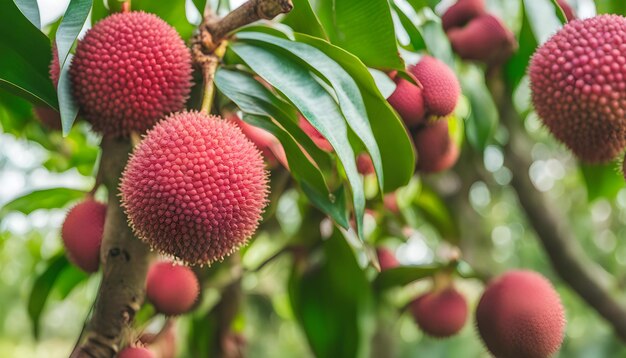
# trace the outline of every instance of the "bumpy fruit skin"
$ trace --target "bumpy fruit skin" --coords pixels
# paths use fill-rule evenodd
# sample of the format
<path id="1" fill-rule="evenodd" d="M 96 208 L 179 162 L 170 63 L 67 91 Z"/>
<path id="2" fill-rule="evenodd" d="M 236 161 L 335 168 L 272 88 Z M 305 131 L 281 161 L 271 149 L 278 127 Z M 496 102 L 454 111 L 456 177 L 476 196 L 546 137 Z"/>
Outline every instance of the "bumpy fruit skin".
<path id="1" fill-rule="evenodd" d="M 97 202 L 92 199 L 88 199 L 73 207 L 68 213 L 62 227 L 61 236 L 69 258 L 74 264 L 86 272 L 90 273 L 98 271 L 100 259 L 100 249 L 102 240 L 107 208 L 105 204 Z"/>
<path id="2" fill-rule="evenodd" d="M 423 295 L 414 300 L 410 306 L 411 312 L 419 327 L 427 334 L 433 337 L 440 338 L 445 338 L 457 334 L 463 327 L 467 319 L 468 311 L 467 303 L 463 295 L 462 295 L 452 287 L 443 290 L 430 292 Z"/>
<path id="3" fill-rule="evenodd" d="M 375 170 L 371 157 L 366 153 L 361 153 L 357 156 L 356 161 L 357 169 L 360 174 L 365 175 L 375 174 Z"/>
<path id="4" fill-rule="evenodd" d="M 299 123 L 298 121 L 299 126 L 311 139 L 320 149 L 327 152 L 331 152 L 334 150 L 332 146 L 320 132 L 314 127 L 313 127 L 305 117 L 299 114 Z"/>
<path id="5" fill-rule="evenodd" d="M 589 19 L 572 21 L 566 25 L 536 51 L 532 58 L 529 69 L 531 84 L 532 99 L 536 112 L 553 135 L 571 149 L 573 153 L 583 161 L 593 163 L 610 161 L 623 152 L 626 147 L 626 54 L 626 18 L 615 15 L 600 15 Z"/>
<path id="6" fill-rule="evenodd" d="M 504 62 L 513 54 L 517 47 L 517 42 L 513 34 L 499 19 L 492 15 L 486 14 L 472 20 L 466 27 L 451 29 L 447 34 L 454 51 L 463 59 L 468 60 L 480 61 L 489 65 L 496 65 Z"/>
<path id="7" fill-rule="evenodd" d="M 192 67 L 190 53 L 175 29 L 155 15 L 142 12 L 115 13 L 97 23 L 78 44 L 70 69 L 70 74 L 74 96 L 80 108 L 83 117 L 91 123 L 95 131 L 109 137 L 128 137 L 131 132 L 143 133 L 165 115 L 172 112 L 182 110 L 190 92 Z"/>
<path id="8" fill-rule="evenodd" d="M 427 114 L 437 116 L 446 116 L 452 113 L 454 110 L 461 92 L 460 84 L 455 74 L 446 64 L 439 60 L 430 56 L 423 56 L 420 61 L 414 66 L 409 67 L 409 71 L 419 80 L 423 87 L 422 93 Z"/>
<path id="9" fill-rule="evenodd" d="M 433 122 L 420 130 L 415 134 L 414 142 L 417 153 L 417 170 L 427 173 L 434 173 L 443 171 L 452 167 L 457 161 L 459 154 L 459 150 L 457 146 L 450 137 L 448 130 L 448 121 L 444 119 Z"/>
<path id="10" fill-rule="evenodd" d="M 155 358 L 155 355 L 149 350 L 143 347 L 127 347 L 118 353 L 117 358 Z"/>
<path id="11" fill-rule="evenodd" d="M 196 276 L 192 270 L 187 266 L 175 265 L 169 262 L 160 262 L 151 266 L 148 272 L 146 282 L 146 297 L 155 307 L 158 312 L 170 316 L 180 315 L 187 312 L 192 308 L 198 297 L 199 293 L 199 284 Z"/>
<path id="12" fill-rule="evenodd" d="M 35 116 L 48 128 L 55 130 L 59 130 L 62 128 L 61 123 L 61 118 L 59 112 L 45 105 L 43 106 L 38 106 L 34 107 Z M 60 76 L 60 67 L 57 48 L 56 49 L 56 44 L 53 44 L 51 49 L 52 57 L 49 67 L 49 76 L 55 88 L 57 87 Z"/>
<path id="13" fill-rule="evenodd" d="M 267 201 L 268 189 L 268 177 L 261 154 L 252 142 L 231 122 L 197 112 L 181 112 L 170 116 L 157 124 L 137 147 L 127 165 L 121 181 L 122 202 L 135 233 L 152 247 L 162 253 L 176 257 L 189 264 L 211 263 L 222 259 L 246 243 L 256 229 Z"/>
<path id="14" fill-rule="evenodd" d="M 442 25 L 445 31 L 453 28 L 465 26 L 471 20 L 485 13 L 485 5 L 484 0 L 459 0 L 454 5 L 450 6 L 446 12 L 441 16 Z"/>
<path id="15" fill-rule="evenodd" d="M 396 88 L 388 99 L 388 101 L 400 116 L 404 122 L 409 127 L 414 127 L 423 123 L 425 115 L 425 109 L 423 96 L 421 88 L 407 80 L 398 76 L 393 76 L 392 78 L 396 84 Z"/>
<path id="16" fill-rule="evenodd" d="M 388 249 L 383 247 L 376 248 L 376 251 L 378 260 L 380 265 L 381 271 L 384 271 L 393 268 L 397 267 L 400 265 L 398 261 L 392 251 Z"/>
<path id="17" fill-rule="evenodd" d="M 558 295 L 548 280 L 539 274 L 531 271 L 510 271 L 491 282 L 481 297 L 476 310 L 476 321 L 479 332 L 485 344 L 491 353 L 497 357 L 521 358 L 534 357 L 549 357 L 557 351 L 562 343 L 565 326 L 565 319 L 564 310 Z"/>
<path id="18" fill-rule="evenodd" d="M 568 0 L 557 0 L 558 5 L 561 7 L 564 13 L 567 20 L 571 21 L 577 18 L 572 8 L 567 1 Z"/>

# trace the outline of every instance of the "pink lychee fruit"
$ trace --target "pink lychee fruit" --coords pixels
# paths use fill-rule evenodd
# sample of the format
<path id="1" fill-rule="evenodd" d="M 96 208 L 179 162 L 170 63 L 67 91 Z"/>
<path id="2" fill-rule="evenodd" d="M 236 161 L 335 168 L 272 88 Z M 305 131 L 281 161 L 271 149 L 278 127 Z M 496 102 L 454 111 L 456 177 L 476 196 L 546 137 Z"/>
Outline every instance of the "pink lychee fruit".
<path id="1" fill-rule="evenodd" d="M 455 108 L 461 92 L 460 84 L 454 72 L 443 62 L 431 56 L 423 56 L 420 61 L 416 65 L 409 67 L 409 70 L 423 86 L 422 93 L 427 114 L 437 116 L 446 116 L 452 113 Z"/>
<path id="2" fill-rule="evenodd" d="M 100 260 L 100 249 L 102 241 L 107 208 L 107 206 L 92 199 L 86 199 L 75 206 L 69 211 L 62 226 L 61 235 L 68 257 L 73 263 L 84 271 L 90 273 L 98 271 Z"/>
<path id="3" fill-rule="evenodd" d="M 410 309 L 413 316 L 418 325 L 424 332 L 430 336 L 438 338 L 445 338 L 457 334 L 463 327 L 467 319 L 468 311 L 467 303 L 464 296 L 451 286 L 442 290 L 438 290 L 426 293 L 413 301 L 410 305 Z"/>
<path id="4" fill-rule="evenodd" d="M 149 350 L 147 348 L 141 347 L 127 347 L 118 353 L 117 358 L 156 358 L 154 354 Z"/>
<path id="5" fill-rule="evenodd" d="M 309 136 L 314 143 L 322 150 L 328 152 L 332 152 L 333 148 L 330 143 L 316 128 L 312 126 L 306 118 L 299 113 L 299 118 L 298 123 L 300 127 L 304 132 L 305 134 Z"/>
<path id="6" fill-rule="evenodd" d="M 455 4 L 449 7 L 445 13 L 441 16 L 442 25 L 445 31 L 447 31 L 453 28 L 463 27 L 464 26 L 473 19 L 486 13 L 484 0 L 458 0 Z"/>
<path id="7" fill-rule="evenodd" d="M 176 265 L 169 262 L 160 262 L 151 266 L 148 272 L 146 282 L 146 297 L 154 306 L 157 312 L 171 316 L 180 315 L 188 312 L 194 306 L 199 294 L 199 285 L 197 277 L 189 267 L 180 265 Z"/>
<path id="8" fill-rule="evenodd" d="M 414 127 L 424 122 L 425 109 L 422 89 L 409 81 L 394 74 L 392 78 L 396 84 L 396 88 L 388 99 L 388 101 L 400 116 L 404 122 L 409 127 Z"/>
<path id="9" fill-rule="evenodd" d="M 450 136 L 448 130 L 448 120 L 442 119 L 428 125 L 421 129 L 415 134 L 414 141 L 417 153 L 417 170 L 427 173 L 434 173 L 443 171 L 452 167 L 456 162 L 459 156 L 459 149 Z"/>
<path id="10" fill-rule="evenodd" d="M 465 27 L 452 29 L 448 33 L 448 37 L 455 52 L 463 59 L 468 60 L 480 61 L 489 65 L 495 65 L 503 63 L 514 53 L 517 48 L 517 42 L 513 34 L 499 19 L 494 16 L 489 14 L 485 14 L 474 19 Z"/>

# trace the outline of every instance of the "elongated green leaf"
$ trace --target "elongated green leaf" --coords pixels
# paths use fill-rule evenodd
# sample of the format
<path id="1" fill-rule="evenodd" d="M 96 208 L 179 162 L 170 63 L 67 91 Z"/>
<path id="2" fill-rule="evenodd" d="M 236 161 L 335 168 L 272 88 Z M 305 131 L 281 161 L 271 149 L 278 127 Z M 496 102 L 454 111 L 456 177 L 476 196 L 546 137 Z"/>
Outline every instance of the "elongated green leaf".
<path id="1" fill-rule="evenodd" d="M 455 68 L 454 55 L 448 39 L 439 20 L 428 19 L 418 27 L 426 43 L 428 51 L 435 57 L 441 60 L 453 69 Z"/>
<path id="2" fill-rule="evenodd" d="M 553 5 L 550 0 L 522 0 L 525 8 L 525 13 L 528 18 L 530 26 L 539 44 L 542 44 L 562 27 L 562 23 L 557 16 L 556 12 Z"/>
<path id="3" fill-rule="evenodd" d="M 193 3 L 200 14 L 203 14 L 206 6 L 207 0 L 193 0 Z"/>
<path id="4" fill-rule="evenodd" d="M 555 9 L 555 13 L 561 24 L 564 24 L 568 22 L 566 17 L 564 11 L 560 5 L 557 0 L 551 0 L 553 5 Z"/>
<path id="5" fill-rule="evenodd" d="M 49 262 L 47 267 L 42 274 L 36 278 L 28 300 L 28 314 L 32 322 L 34 337 L 39 338 L 39 321 L 45 305 L 52 290 L 58 278 L 64 270 L 70 266 L 70 264 L 64 254 L 61 253 L 52 258 Z"/>
<path id="6" fill-rule="evenodd" d="M 92 25 L 93 25 L 105 17 L 109 14 L 109 10 L 105 7 L 105 1 L 108 1 L 106 0 L 93 0 L 93 5 L 91 15 L 91 21 Z"/>
<path id="7" fill-rule="evenodd" d="M 371 127 L 381 155 L 383 170 L 385 176 L 384 191 L 389 192 L 407 184 L 411 178 L 415 168 L 415 153 L 410 139 L 400 119 L 380 92 L 367 68 L 360 60 L 353 55 L 338 47 L 316 38 L 301 34 L 295 34 L 296 40 L 312 45 L 325 53 L 343 67 L 356 82 L 363 98 Z"/>
<path id="8" fill-rule="evenodd" d="M 626 2 L 622 1 L 610 0 L 595 0 L 595 2 L 598 14 L 602 14 L 606 13 L 611 14 L 618 14 L 626 16 Z"/>
<path id="9" fill-rule="evenodd" d="M 587 188 L 587 193 L 588 201 L 591 202 L 600 198 L 614 199 L 620 190 L 626 186 L 624 179 L 618 168 L 618 164 L 612 163 L 601 165 L 592 165 L 581 163 L 580 166 L 581 173 Z"/>
<path id="10" fill-rule="evenodd" d="M 39 29 L 41 29 L 41 25 L 39 9 L 38 5 L 36 0 L 13 0 L 19 9 L 22 13 L 33 25 Z"/>
<path id="11" fill-rule="evenodd" d="M 427 221 L 437 229 L 441 235 L 443 239 L 453 244 L 458 245 L 460 236 L 458 227 L 457 226 L 444 202 L 439 198 L 435 192 L 424 187 L 416 198 L 415 203 L 421 214 L 425 217 Z"/>
<path id="12" fill-rule="evenodd" d="M 52 189 L 44 189 L 34 191 L 19 197 L 5 204 L 0 211 L 0 217 L 1 217 L 12 211 L 16 211 L 28 214 L 38 209 L 44 209 L 61 208 L 68 204 L 71 201 L 76 200 L 84 196 L 85 192 L 79 190 L 66 188 L 54 188 Z"/>
<path id="13" fill-rule="evenodd" d="M 471 106 L 471 112 L 465 125 L 468 142 L 477 150 L 481 152 L 486 148 L 492 138 L 498 122 L 498 112 L 496 106 L 484 81 L 484 76 L 481 70 L 471 65 L 466 65 L 460 73 L 460 79 L 463 90 L 463 92 L 469 101 Z"/>
<path id="14" fill-rule="evenodd" d="M 143 0 L 132 0 L 132 11 L 141 10 L 158 15 L 161 18 L 172 26 L 178 31 L 182 38 L 186 40 L 189 39 L 193 32 L 195 26 L 189 23 L 186 16 L 186 12 L 185 1 L 165 1 Z"/>
<path id="15" fill-rule="evenodd" d="M 410 49 L 413 51 L 419 51 L 427 49 L 426 42 L 420 30 L 402 10 L 394 3 L 393 4 L 394 9 L 403 27 L 407 33 L 409 37 L 410 41 Z"/>
<path id="16" fill-rule="evenodd" d="M 380 186 L 384 188 L 384 176 L 379 148 L 373 135 L 361 93 L 356 83 L 342 67 L 323 52 L 308 44 L 286 40 L 273 36 L 261 33 L 244 32 L 237 35 L 239 40 L 251 40 L 261 42 L 267 46 L 276 46 L 296 56 L 307 64 L 309 69 L 328 82 L 333 88 L 338 100 L 340 108 L 350 127 L 360 139 L 368 150 L 377 173 Z"/>
<path id="17" fill-rule="evenodd" d="M 341 226 L 347 227 L 348 223 L 345 202 L 338 200 L 329 192 L 322 173 L 311 163 L 291 136 L 295 136 L 302 140 L 301 144 L 312 149 L 312 153 L 317 151 L 316 155 L 329 157 L 320 151 L 315 145 L 289 117 L 287 113 L 280 108 L 284 103 L 277 99 L 264 87 L 249 76 L 239 72 L 221 69 L 216 72 L 215 83 L 221 92 L 235 102 L 241 110 L 245 113 L 244 120 L 255 126 L 263 128 L 274 134 L 284 147 L 291 173 L 301 186 L 313 204 L 329 215 Z M 272 122 L 270 117 L 277 118 L 286 130 L 282 129 Z"/>
<path id="18" fill-rule="evenodd" d="M 60 74 L 59 82 L 57 88 L 62 125 L 64 135 L 68 134 L 75 119 L 78 113 L 78 107 L 73 98 L 71 90 L 71 85 L 69 77 L 69 65 L 71 61 L 70 51 L 87 19 L 92 6 L 92 0 L 71 0 L 56 33 L 55 41 L 59 58 Z"/>
<path id="19" fill-rule="evenodd" d="M 372 296 L 369 284 L 344 238 L 337 231 L 329 240 L 324 241 L 324 261 L 303 274 L 298 273 L 295 268 L 290 278 L 289 286 L 290 300 L 295 315 L 299 322 L 316 357 L 358 357 L 363 354 L 362 347 L 368 340 L 368 331 Z"/>
<path id="20" fill-rule="evenodd" d="M 434 266 L 401 266 L 382 271 L 376 278 L 373 285 L 379 290 L 385 290 L 394 287 L 403 286 L 415 281 L 432 276 L 435 273 L 440 269 L 440 267 Z"/>
<path id="21" fill-rule="evenodd" d="M 86 273 L 77 267 L 73 265 L 67 265 L 58 277 L 56 282 L 54 286 L 54 292 L 58 294 L 60 299 L 62 300 L 68 297 L 71 292 L 80 284 L 86 281 L 90 276 Z"/>
<path id="22" fill-rule="evenodd" d="M 356 168 L 355 155 L 348 139 L 348 129 L 339 107 L 329 92 L 316 79 L 306 67 L 292 58 L 269 49 L 240 42 L 232 43 L 230 48 L 255 72 L 287 97 L 322 135 L 330 142 L 342 163 L 351 188 L 357 227 L 359 237 L 363 238 L 363 220 L 365 201 L 362 179 Z"/>
<path id="23" fill-rule="evenodd" d="M 387 70 L 395 69 L 399 70 L 404 69 L 404 64 L 398 52 L 394 27 L 390 7 L 387 0 L 370 0 L 366 1 L 360 0 L 319 0 L 315 9 L 331 42 L 336 45 L 359 57 L 367 66 Z"/>
<path id="24" fill-rule="evenodd" d="M 46 36 L 33 25 L 20 11 L 13 1 L 0 1 L 0 50 L 0 87 L 12 93 L 37 104 L 45 104 L 53 108 L 57 108 L 57 97 L 48 74 L 48 68 L 51 58 L 50 44 Z"/>
<path id="25" fill-rule="evenodd" d="M 292 0 L 294 7 L 284 18 L 281 22 L 291 27 L 294 31 L 311 35 L 317 37 L 326 39 L 328 38 L 318 18 L 312 9 L 309 0 Z"/>
<path id="26" fill-rule="evenodd" d="M 517 37 L 519 45 L 518 49 L 514 55 L 509 59 L 505 65 L 505 79 L 510 89 L 515 90 L 525 75 L 532 55 L 537 47 L 538 42 L 532 30 L 528 17 L 526 14 L 525 6 L 521 2 L 520 9 L 522 16 L 522 25 L 519 33 Z"/>

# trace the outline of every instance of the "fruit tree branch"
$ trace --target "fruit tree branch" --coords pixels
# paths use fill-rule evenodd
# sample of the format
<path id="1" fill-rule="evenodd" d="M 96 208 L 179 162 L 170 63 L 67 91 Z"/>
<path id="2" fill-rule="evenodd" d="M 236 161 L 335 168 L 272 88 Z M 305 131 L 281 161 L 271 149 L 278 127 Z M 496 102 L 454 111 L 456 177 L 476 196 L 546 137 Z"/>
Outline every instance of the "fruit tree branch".
<path id="1" fill-rule="evenodd" d="M 622 341 L 626 341 L 626 307 L 620 303 L 611 295 L 612 279 L 609 274 L 586 257 L 584 252 L 567 222 L 560 214 L 557 207 L 535 188 L 529 177 L 529 168 L 532 163 L 530 142 L 522 125 L 522 119 L 514 108 L 510 94 L 500 76 L 492 76 L 488 81 L 489 87 L 498 107 L 501 120 L 508 130 L 510 137 L 509 142 L 505 148 L 505 163 L 512 172 L 512 187 L 517 193 L 519 202 L 545 250 L 555 271 L 579 296 L 613 326 L 615 333 Z"/>

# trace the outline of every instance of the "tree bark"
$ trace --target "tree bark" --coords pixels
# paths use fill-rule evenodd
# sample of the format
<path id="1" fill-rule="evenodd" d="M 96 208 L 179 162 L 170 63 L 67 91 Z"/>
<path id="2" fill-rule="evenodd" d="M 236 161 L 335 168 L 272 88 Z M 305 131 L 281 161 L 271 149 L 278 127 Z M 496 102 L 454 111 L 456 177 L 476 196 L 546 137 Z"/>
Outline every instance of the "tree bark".
<path id="1" fill-rule="evenodd" d="M 545 250 L 555 271 L 578 295 L 610 324 L 619 338 L 626 343 L 626 307 L 610 293 L 615 287 L 612 277 L 599 266 L 587 258 L 575 235 L 557 207 L 536 189 L 529 176 L 529 170 L 532 160 L 530 156 L 531 150 L 531 143 L 522 124 L 522 119 L 514 108 L 510 93 L 499 75 L 493 75 L 488 80 L 489 88 L 497 104 L 501 120 L 509 132 L 509 141 L 505 148 L 505 164 L 513 173 L 511 185 L 517 193 L 519 202 Z"/>

